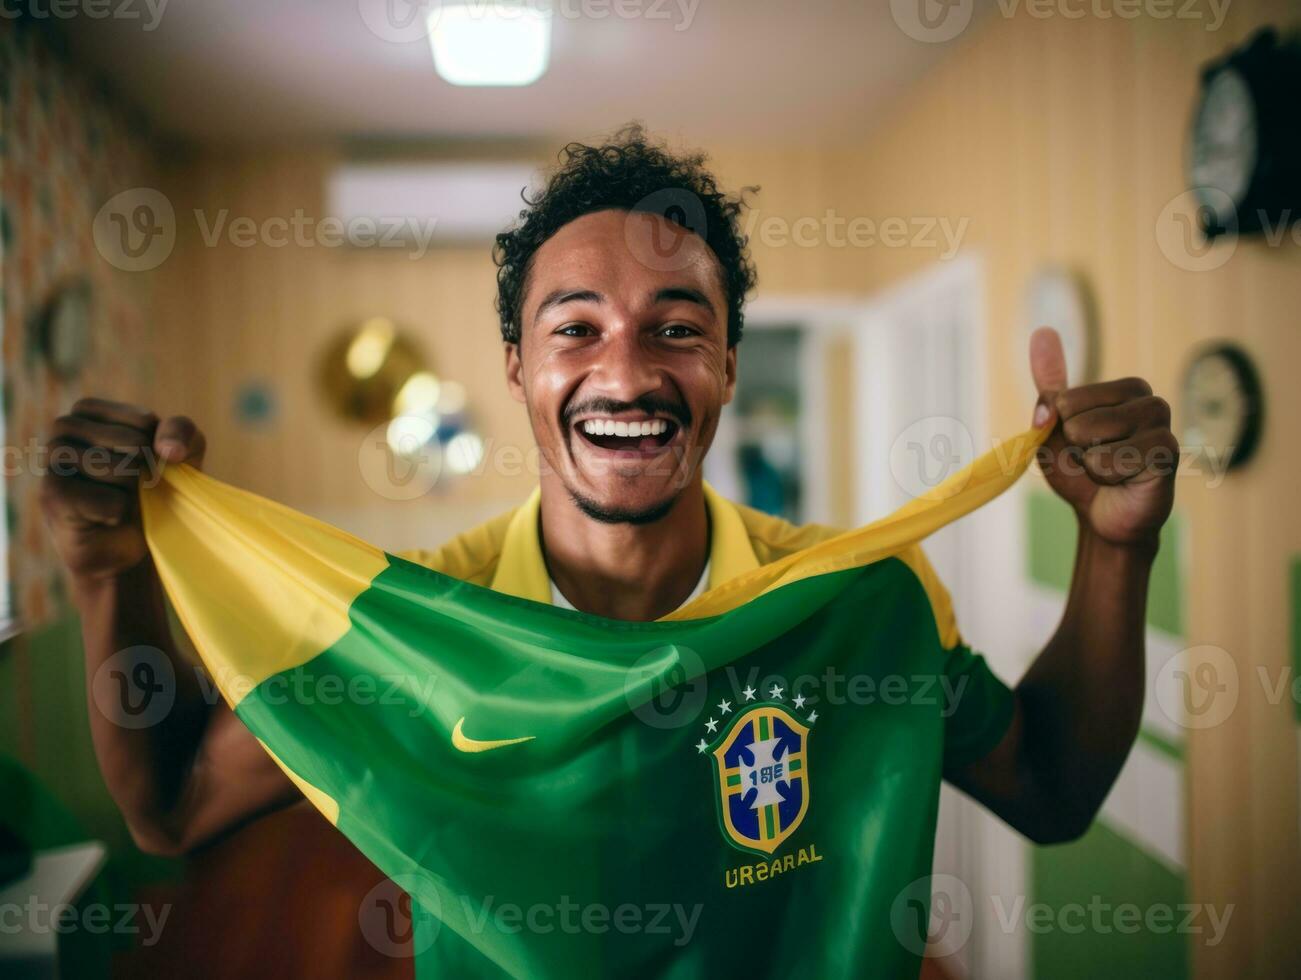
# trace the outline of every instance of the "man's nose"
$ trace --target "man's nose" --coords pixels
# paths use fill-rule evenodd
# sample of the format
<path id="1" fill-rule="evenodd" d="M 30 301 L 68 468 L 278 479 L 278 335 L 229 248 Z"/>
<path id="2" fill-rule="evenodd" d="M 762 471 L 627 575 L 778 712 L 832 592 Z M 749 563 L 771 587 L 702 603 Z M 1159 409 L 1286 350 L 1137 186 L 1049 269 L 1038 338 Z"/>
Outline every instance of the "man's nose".
<path id="1" fill-rule="evenodd" d="M 642 344 L 637 330 L 617 330 L 610 334 L 598 353 L 598 359 L 590 377 L 591 385 L 612 400 L 629 402 L 660 389 L 664 383 L 663 366 L 659 363 L 655 353 Z"/>

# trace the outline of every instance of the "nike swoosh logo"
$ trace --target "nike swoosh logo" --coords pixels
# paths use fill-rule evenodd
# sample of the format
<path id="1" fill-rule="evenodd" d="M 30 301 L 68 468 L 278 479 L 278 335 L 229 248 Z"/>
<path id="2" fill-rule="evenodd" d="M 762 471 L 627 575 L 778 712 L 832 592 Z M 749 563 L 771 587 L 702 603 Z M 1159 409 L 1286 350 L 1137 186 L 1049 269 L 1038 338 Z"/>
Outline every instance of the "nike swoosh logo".
<path id="1" fill-rule="evenodd" d="M 463 724 L 465 719 L 464 716 L 457 721 L 451 734 L 451 740 L 454 747 L 461 752 L 470 753 L 476 753 L 488 751 L 533 740 L 536 736 L 527 736 L 509 739 L 487 740 L 478 740 L 469 738 L 463 734 Z"/>

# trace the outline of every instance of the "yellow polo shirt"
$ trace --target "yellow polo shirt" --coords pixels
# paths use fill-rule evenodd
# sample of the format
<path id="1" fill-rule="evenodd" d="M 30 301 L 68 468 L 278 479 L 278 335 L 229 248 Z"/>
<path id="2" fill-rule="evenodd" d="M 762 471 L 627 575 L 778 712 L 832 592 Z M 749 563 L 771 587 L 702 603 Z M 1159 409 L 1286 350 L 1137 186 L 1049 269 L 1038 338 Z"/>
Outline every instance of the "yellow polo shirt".
<path id="1" fill-rule="evenodd" d="M 461 534 L 434 551 L 419 549 L 401 552 L 398 556 L 450 576 L 505 593 L 547 604 L 552 602 L 551 584 L 539 536 L 540 487 L 535 489 L 523 504 Z M 842 529 L 820 524 L 798 525 L 724 498 L 706 482 L 702 485 L 710 520 L 709 591 L 739 575 L 842 534 Z M 942 647 L 953 651 L 961 641 L 949 595 L 919 545 L 913 545 L 898 555 L 914 572 L 930 600 Z"/>

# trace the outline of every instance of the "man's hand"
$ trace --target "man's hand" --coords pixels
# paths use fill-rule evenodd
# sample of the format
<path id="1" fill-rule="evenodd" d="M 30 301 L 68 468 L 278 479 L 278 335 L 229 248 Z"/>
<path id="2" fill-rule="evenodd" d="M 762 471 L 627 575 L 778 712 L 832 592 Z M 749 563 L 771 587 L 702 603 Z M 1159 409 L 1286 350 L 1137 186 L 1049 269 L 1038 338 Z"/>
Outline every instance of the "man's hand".
<path id="1" fill-rule="evenodd" d="M 1170 408 L 1139 378 L 1068 388 L 1062 345 L 1056 331 L 1041 328 L 1031 337 L 1031 369 L 1040 395 L 1034 425 L 1051 430 L 1037 457 L 1051 487 L 1075 508 L 1080 526 L 1075 566 L 1060 625 L 1017 686 L 1014 717 L 1001 742 L 987 756 L 945 776 L 1037 843 L 1054 843 L 1075 839 L 1086 831 L 1112 788 L 1138 733 L 1144 700 L 1146 594 L 1159 530 L 1172 508 L 1178 446 L 1170 428 Z"/>
<path id="2" fill-rule="evenodd" d="M 1139 377 L 1068 388 L 1065 361 L 1059 336 L 1050 328 L 1039 328 L 1030 339 L 1031 372 L 1040 395 L 1034 418 L 1035 427 L 1053 426 L 1053 431 L 1038 452 L 1038 464 L 1055 492 L 1073 506 L 1083 525 L 1105 541 L 1119 545 L 1153 544 L 1173 505 L 1175 471 L 1179 457 L 1179 446 L 1170 426 L 1170 406 Z"/>
<path id="3" fill-rule="evenodd" d="M 204 437 L 187 417 L 173 417 L 160 422 L 156 414 L 131 405 L 88 397 L 77 402 L 70 413 L 55 420 L 49 442 L 49 465 L 42 484 L 42 506 L 59 556 L 77 581 L 89 581 L 115 577 L 140 565 L 147 553 L 138 500 L 138 489 L 141 479 L 156 479 L 161 465 L 184 462 L 200 466 L 205 447 Z"/>

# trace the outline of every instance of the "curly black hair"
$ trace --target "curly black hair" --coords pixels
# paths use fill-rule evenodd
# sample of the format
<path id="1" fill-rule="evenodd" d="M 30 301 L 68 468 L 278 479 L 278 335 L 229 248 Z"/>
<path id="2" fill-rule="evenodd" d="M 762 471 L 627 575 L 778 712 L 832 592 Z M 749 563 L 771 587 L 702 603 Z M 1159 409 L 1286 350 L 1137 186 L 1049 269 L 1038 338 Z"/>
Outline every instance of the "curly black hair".
<path id="1" fill-rule="evenodd" d="M 559 154 L 559 166 L 550 176 L 544 188 L 531 197 L 526 191 L 522 196 L 528 207 L 519 213 L 519 222 L 496 237 L 492 256 L 497 267 L 497 308 L 503 340 L 518 344 L 521 330 L 521 307 L 533 257 L 542 244 L 566 224 L 589 213 L 611 209 L 659 214 L 701 236 L 719 260 L 728 307 L 728 347 L 738 343 L 742 335 L 744 298 L 756 285 L 756 272 L 747 251 L 747 238 L 740 231 L 740 217 L 747 204 L 743 194 L 759 190 L 748 186 L 735 198 L 720 193 L 714 175 L 704 167 L 708 157 L 702 152 L 672 154 L 663 142 L 649 138 L 640 123 L 629 123 L 598 145 L 568 143 Z"/>

